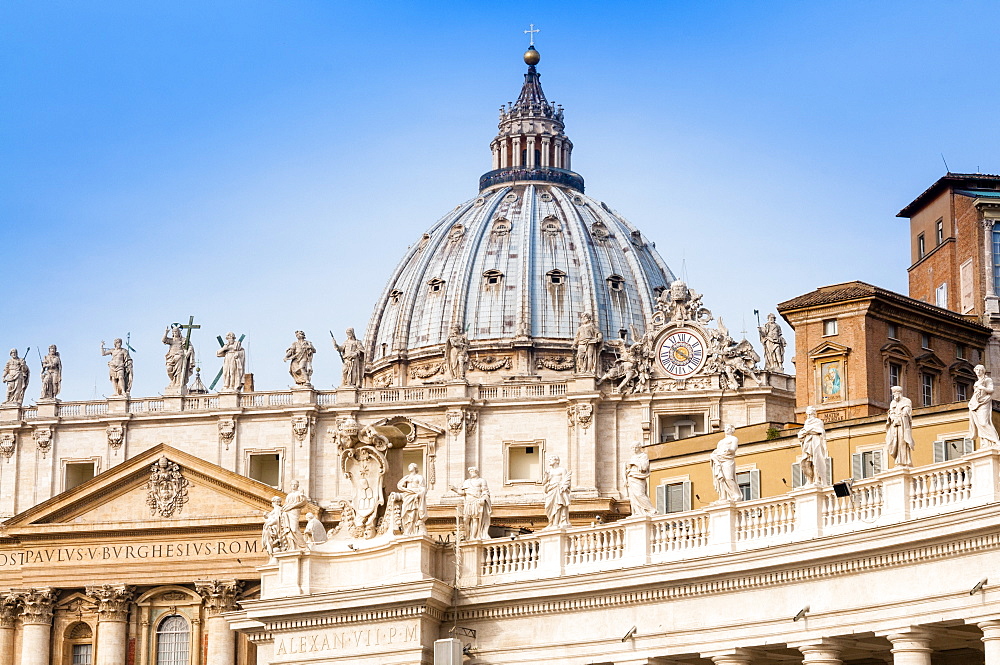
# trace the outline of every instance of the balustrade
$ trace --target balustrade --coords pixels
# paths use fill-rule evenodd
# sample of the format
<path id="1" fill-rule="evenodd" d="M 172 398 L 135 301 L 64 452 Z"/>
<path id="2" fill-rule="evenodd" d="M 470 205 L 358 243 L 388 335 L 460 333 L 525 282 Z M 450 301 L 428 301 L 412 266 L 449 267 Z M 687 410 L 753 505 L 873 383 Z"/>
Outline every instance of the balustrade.
<path id="1" fill-rule="evenodd" d="M 910 493 L 912 510 L 929 509 L 964 502 L 971 497 L 973 476 L 971 463 L 960 461 L 942 463 L 910 473 L 911 488 Z"/>
<path id="2" fill-rule="evenodd" d="M 761 539 L 771 539 L 792 534 L 795 526 L 795 503 L 793 499 L 785 497 L 778 500 L 770 499 L 737 504 L 736 513 L 736 540 L 745 541 Z"/>
<path id="3" fill-rule="evenodd" d="M 851 495 L 846 497 L 839 497 L 831 490 L 825 493 L 823 499 L 823 524 L 825 528 L 834 528 L 840 526 L 852 525 L 858 522 L 872 523 L 882 516 L 884 501 L 884 488 L 881 480 L 874 479 L 855 483 L 851 489 Z"/>

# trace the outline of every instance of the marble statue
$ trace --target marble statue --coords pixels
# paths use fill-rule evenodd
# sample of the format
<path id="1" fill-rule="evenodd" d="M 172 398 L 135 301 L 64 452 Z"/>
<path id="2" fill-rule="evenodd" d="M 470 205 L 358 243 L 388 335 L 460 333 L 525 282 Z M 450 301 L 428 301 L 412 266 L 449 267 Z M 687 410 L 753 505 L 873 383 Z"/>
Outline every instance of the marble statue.
<path id="1" fill-rule="evenodd" d="M 902 395 L 902 388 L 898 386 L 891 386 L 892 398 L 887 412 L 886 433 L 886 443 L 888 452 L 893 458 L 897 467 L 912 467 L 912 461 L 911 454 L 915 444 L 912 435 L 912 401 Z"/>
<path id="2" fill-rule="evenodd" d="M 468 467 L 468 477 L 460 487 L 451 486 L 452 490 L 463 497 L 463 503 L 460 508 L 464 535 L 465 539 L 474 540 L 488 539 L 491 520 L 492 506 L 490 491 L 486 482 L 480 475 L 477 467 Z"/>
<path id="3" fill-rule="evenodd" d="M 651 335 L 645 334 L 630 346 L 623 340 L 608 340 L 607 345 L 614 349 L 617 356 L 615 363 L 605 374 L 598 379 L 598 384 L 608 380 L 620 380 L 618 386 L 618 392 L 622 394 L 631 394 L 648 391 L 651 385 L 653 361 L 654 357 Z"/>
<path id="4" fill-rule="evenodd" d="M 626 461 L 624 469 L 625 484 L 631 508 L 631 516 L 655 515 L 656 510 L 652 503 L 648 494 L 647 480 L 650 474 L 650 461 L 642 446 L 639 442 L 634 442 L 632 446 L 633 455 Z"/>
<path id="5" fill-rule="evenodd" d="M 758 384 L 763 383 L 757 372 L 756 366 L 760 358 L 748 340 L 743 339 L 738 343 L 730 336 L 728 330 L 720 317 L 717 329 L 708 329 L 709 339 L 708 359 L 704 371 L 708 373 L 721 373 L 726 388 L 735 389 L 742 386 L 747 378 L 751 378 Z"/>
<path id="6" fill-rule="evenodd" d="M 800 465 L 804 486 L 820 487 L 828 483 L 827 472 L 827 461 L 828 453 L 824 423 L 816 414 L 816 407 L 808 406 L 806 410 L 806 417 L 805 422 L 797 434 L 803 454 Z"/>
<path id="7" fill-rule="evenodd" d="M 459 325 L 453 325 L 450 334 L 445 343 L 445 367 L 448 378 L 465 380 L 469 361 L 469 342 L 468 338 Z"/>
<path id="8" fill-rule="evenodd" d="M 724 436 L 710 456 L 712 475 L 714 488 L 718 496 L 718 503 L 742 500 L 743 496 L 736 479 L 735 462 L 736 451 L 738 446 L 738 438 L 734 435 L 735 425 L 727 424 L 724 429 Z"/>
<path id="9" fill-rule="evenodd" d="M 426 534 L 425 521 L 427 516 L 426 495 L 426 488 L 423 476 L 418 473 L 418 466 L 412 462 L 408 467 L 408 474 L 399 481 L 397 488 L 401 494 L 402 504 L 402 529 L 403 535 L 409 535 Z"/>
<path id="10" fill-rule="evenodd" d="M 223 358 L 222 387 L 222 392 L 235 392 L 239 391 L 243 383 L 245 371 L 245 351 L 233 332 L 229 332 L 226 336 L 224 345 L 217 351 L 217 356 Z"/>
<path id="11" fill-rule="evenodd" d="M 979 438 L 979 448 L 984 448 L 988 446 L 1000 446 L 1000 438 L 992 421 L 992 406 L 994 387 L 992 378 L 988 376 L 983 365 L 976 365 L 975 370 L 977 380 L 973 387 L 973 394 L 968 404 L 970 427 L 970 438 Z"/>
<path id="12" fill-rule="evenodd" d="M 130 392 L 133 379 L 133 362 L 127 349 L 123 347 L 122 338 L 116 338 L 111 349 L 105 348 L 105 341 L 101 341 L 101 356 L 112 356 L 108 363 L 110 379 L 116 396 L 127 396 Z"/>
<path id="13" fill-rule="evenodd" d="M 584 311 L 581 315 L 581 322 L 575 334 L 574 340 L 575 356 L 575 371 L 579 374 L 593 374 L 598 371 L 599 367 L 600 352 L 603 345 L 603 336 L 598 325 L 594 321 L 593 314 Z"/>
<path id="14" fill-rule="evenodd" d="M 289 362 L 289 372 L 297 386 L 310 386 L 313 371 L 312 364 L 312 359 L 316 352 L 315 346 L 307 340 L 304 332 L 300 330 L 295 332 L 296 339 L 287 350 L 284 359 Z"/>
<path id="15" fill-rule="evenodd" d="M 774 313 L 769 313 L 765 324 L 758 329 L 764 352 L 765 371 L 772 372 L 784 372 L 783 365 L 784 351 L 787 343 L 782 334 L 781 328 L 776 322 L 776 317 Z"/>
<path id="16" fill-rule="evenodd" d="M 264 514 L 264 519 L 261 542 L 264 549 L 270 556 L 287 549 L 287 542 L 283 532 L 283 522 L 282 518 L 283 514 L 281 497 L 275 496 L 271 499 L 272 509 Z"/>
<path id="17" fill-rule="evenodd" d="M 554 455 L 548 457 L 548 464 L 549 468 L 546 472 L 543 479 L 543 485 L 545 496 L 545 511 L 549 522 L 546 528 L 551 529 L 570 527 L 569 512 L 571 500 L 570 490 L 571 486 L 571 472 L 560 465 L 560 458 Z"/>
<path id="18" fill-rule="evenodd" d="M 282 506 L 282 514 L 281 518 L 284 531 L 290 540 L 290 546 L 301 547 L 305 544 L 303 535 L 299 529 L 299 521 L 302 508 L 309 502 L 306 494 L 300 490 L 300 483 L 295 479 L 291 483 L 291 490 L 287 493 Z"/>
<path id="19" fill-rule="evenodd" d="M 5 365 L 2 380 L 7 386 L 5 405 L 22 405 L 30 374 L 30 370 L 25 360 L 19 357 L 17 349 L 11 349 L 10 358 Z"/>
<path id="20" fill-rule="evenodd" d="M 50 345 L 48 354 L 41 361 L 42 368 L 41 375 L 42 390 L 41 391 L 41 399 L 53 400 L 57 398 L 61 389 L 62 367 L 61 358 L 58 352 L 56 345 Z"/>
<path id="21" fill-rule="evenodd" d="M 195 351 L 193 345 L 185 341 L 179 326 L 170 326 L 166 330 L 161 342 L 169 347 L 165 355 L 166 372 L 170 381 L 167 389 L 176 393 L 182 390 L 186 387 L 195 365 Z"/>
<path id="22" fill-rule="evenodd" d="M 356 339 L 354 329 L 349 327 L 346 331 L 347 338 L 341 346 L 333 337 L 333 345 L 340 355 L 343 363 L 342 372 L 342 387 L 361 388 L 363 384 L 364 368 L 364 350 L 360 341 Z"/>
<path id="23" fill-rule="evenodd" d="M 328 538 L 327 532 L 321 521 L 317 518 L 315 514 L 311 512 L 306 512 L 306 523 L 304 533 L 306 544 L 310 546 L 326 542 Z"/>

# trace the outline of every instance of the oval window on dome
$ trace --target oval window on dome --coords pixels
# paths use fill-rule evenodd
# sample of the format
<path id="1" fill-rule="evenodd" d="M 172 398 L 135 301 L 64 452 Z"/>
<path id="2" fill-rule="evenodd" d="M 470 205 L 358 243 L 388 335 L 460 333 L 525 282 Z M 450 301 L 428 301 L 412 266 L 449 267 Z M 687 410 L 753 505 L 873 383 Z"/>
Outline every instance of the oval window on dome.
<path id="1" fill-rule="evenodd" d="M 394 304 L 398 304 L 400 299 L 402 295 L 402 291 L 396 289 L 392 289 L 389 294 L 390 303 L 396 305 Z"/>
<path id="2" fill-rule="evenodd" d="M 625 285 L 625 281 L 623 277 L 617 274 L 613 274 L 607 278 L 607 282 L 609 289 L 613 292 L 620 292 L 624 290 Z"/>
<path id="3" fill-rule="evenodd" d="M 504 236 L 509 234 L 511 229 L 511 222 L 507 219 L 502 217 L 495 220 L 493 223 L 491 231 L 494 236 Z"/>
<path id="4" fill-rule="evenodd" d="M 552 195 L 548 192 L 543 192 L 539 194 L 539 200 L 543 202 L 551 202 L 553 199 Z"/>
<path id="5" fill-rule="evenodd" d="M 554 285 L 561 285 L 565 283 L 566 277 L 566 273 L 558 269 L 554 269 L 546 272 L 546 279 L 549 284 Z"/>
<path id="6" fill-rule="evenodd" d="M 510 192 L 503 197 L 504 202 L 515 202 L 518 200 L 518 196 L 515 192 Z"/>
<path id="7" fill-rule="evenodd" d="M 595 221 L 591 227 L 591 233 L 594 238 L 598 240 L 604 240 L 611 236 L 605 224 L 601 221 Z"/>
<path id="8" fill-rule="evenodd" d="M 585 200 L 582 196 L 578 195 L 574 195 L 571 200 L 576 205 L 582 206 L 585 205 L 586 201 Z"/>
<path id="9" fill-rule="evenodd" d="M 475 200 L 474 205 L 474 206 L 479 207 L 484 206 L 486 201 L 484 197 L 480 197 Z"/>
<path id="10" fill-rule="evenodd" d="M 460 223 L 455 223 L 452 227 L 448 235 L 448 241 L 455 242 L 459 240 L 463 237 L 465 233 L 465 229 L 464 225 Z"/>
<path id="11" fill-rule="evenodd" d="M 439 278 L 434 278 L 428 281 L 429 293 L 437 293 L 442 291 L 444 286 L 445 282 Z"/>
<path id="12" fill-rule="evenodd" d="M 555 217 L 550 215 L 543 219 L 541 226 L 541 229 L 543 233 L 549 236 L 556 236 L 562 232 L 562 223 Z"/>

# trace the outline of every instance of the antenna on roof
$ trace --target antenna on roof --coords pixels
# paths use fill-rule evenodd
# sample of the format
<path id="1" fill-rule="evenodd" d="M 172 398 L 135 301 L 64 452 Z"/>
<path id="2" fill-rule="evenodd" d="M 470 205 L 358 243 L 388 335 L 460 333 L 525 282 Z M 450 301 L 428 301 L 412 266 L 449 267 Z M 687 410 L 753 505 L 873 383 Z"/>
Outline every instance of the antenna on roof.
<path id="1" fill-rule="evenodd" d="M 944 153 L 941 153 L 941 157 L 944 164 L 946 168 L 946 173 L 950 174 L 951 173 L 947 163 L 943 154 Z"/>

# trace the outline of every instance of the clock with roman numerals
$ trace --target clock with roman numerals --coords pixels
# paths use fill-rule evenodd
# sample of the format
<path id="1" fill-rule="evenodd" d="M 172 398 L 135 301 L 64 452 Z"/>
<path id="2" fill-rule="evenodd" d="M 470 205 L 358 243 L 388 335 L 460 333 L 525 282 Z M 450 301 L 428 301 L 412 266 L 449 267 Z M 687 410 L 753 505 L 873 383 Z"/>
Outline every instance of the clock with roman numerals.
<path id="1" fill-rule="evenodd" d="M 666 335 L 661 339 L 657 347 L 656 356 L 661 367 L 666 374 L 675 378 L 684 378 L 694 375 L 703 365 L 706 355 L 706 344 L 701 335 L 692 329 L 688 328 L 681 328 Z"/>

